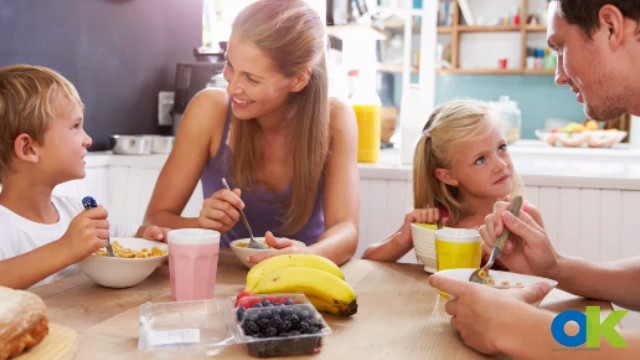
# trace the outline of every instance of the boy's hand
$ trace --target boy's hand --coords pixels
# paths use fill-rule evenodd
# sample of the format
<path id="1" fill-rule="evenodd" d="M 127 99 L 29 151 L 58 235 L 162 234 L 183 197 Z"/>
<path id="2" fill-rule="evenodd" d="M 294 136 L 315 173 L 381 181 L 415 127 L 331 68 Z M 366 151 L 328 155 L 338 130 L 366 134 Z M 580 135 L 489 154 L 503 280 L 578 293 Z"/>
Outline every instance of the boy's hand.
<path id="1" fill-rule="evenodd" d="M 76 216 L 71 222 L 65 234 L 59 240 L 67 251 L 71 263 L 76 263 L 100 248 L 106 246 L 109 235 L 109 224 L 107 220 L 108 213 L 102 205 L 98 207 L 83 211 Z"/>
<path id="2" fill-rule="evenodd" d="M 137 233 L 141 233 L 141 237 L 147 239 L 162 242 L 167 242 L 167 232 L 172 229 L 168 228 L 155 226 L 141 226 Z"/>

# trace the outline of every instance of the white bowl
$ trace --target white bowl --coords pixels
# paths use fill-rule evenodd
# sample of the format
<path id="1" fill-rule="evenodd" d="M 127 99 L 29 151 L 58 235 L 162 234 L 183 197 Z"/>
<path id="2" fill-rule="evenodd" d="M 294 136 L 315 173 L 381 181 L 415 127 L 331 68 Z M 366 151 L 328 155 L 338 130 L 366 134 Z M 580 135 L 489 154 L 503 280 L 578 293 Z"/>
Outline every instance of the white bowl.
<path id="1" fill-rule="evenodd" d="M 98 284 L 106 287 L 117 288 L 124 288 L 133 286 L 141 282 L 149 276 L 162 262 L 169 254 L 145 258 L 127 258 L 91 255 L 87 257 L 79 263 L 80 269 L 90 278 Z M 155 241 L 137 238 L 115 237 L 110 241 L 118 241 L 123 247 L 138 251 L 144 248 L 150 249 L 154 246 L 164 251 L 168 251 L 167 244 Z"/>
<path id="2" fill-rule="evenodd" d="M 424 266 L 424 271 L 431 273 L 437 272 L 437 263 L 435 245 L 435 233 L 438 227 L 434 224 L 414 223 L 411 224 L 413 244 L 416 255 L 418 259 Z"/>
<path id="3" fill-rule="evenodd" d="M 621 142 L 627 135 L 627 131 L 615 130 L 597 130 L 595 131 L 591 131 L 587 143 L 589 147 L 594 147 L 603 148 L 610 147 Z"/>
<path id="4" fill-rule="evenodd" d="M 494 288 L 505 289 L 515 287 L 521 287 L 540 282 L 546 282 L 551 288 L 555 288 L 559 282 L 551 279 L 530 275 L 497 270 L 489 270 L 489 275 L 494 278 L 495 283 Z M 451 278 L 463 281 L 469 281 L 472 272 L 476 270 L 472 268 L 461 268 L 457 269 L 451 269 L 439 271 L 438 274 Z M 508 286 L 502 283 L 505 282 L 509 282 Z M 533 305 L 539 305 L 540 301 Z"/>
<path id="5" fill-rule="evenodd" d="M 249 268 L 253 267 L 255 264 L 246 261 L 246 257 L 263 253 L 278 250 L 274 248 L 262 249 L 258 249 L 246 247 L 238 247 L 239 244 L 248 244 L 250 240 L 249 238 L 242 238 L 230 242 L 230 247 L 233 252 L 240 260 L 243 264 Z M 295 242 L 297 246 L 304 247 L 306 246 L 303 242 L 295 240 L 290 240 Z M 262 243 L 265 243 L 265 237 L 254 237 L 255 240 Z"/>

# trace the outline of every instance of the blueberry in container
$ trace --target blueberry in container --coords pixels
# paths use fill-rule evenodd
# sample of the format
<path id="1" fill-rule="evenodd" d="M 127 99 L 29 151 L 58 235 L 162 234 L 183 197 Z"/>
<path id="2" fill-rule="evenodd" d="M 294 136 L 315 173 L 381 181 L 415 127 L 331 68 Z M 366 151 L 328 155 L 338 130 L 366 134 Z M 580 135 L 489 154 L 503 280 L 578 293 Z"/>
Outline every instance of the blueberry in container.
<path id="1" fill-rule="evenodd" d="M 249 354 L 256 357 L 266 357 L 311 354 L 319 352 L 322 345 L 322 336 L 330 334 L 331 330 L 318 312 L 308 301 L 304 294 L 248 295 L 239 300 L 236 309 L 236 316 L 238 331 L 240 335 L 240 342 L 247 344 Z"/>

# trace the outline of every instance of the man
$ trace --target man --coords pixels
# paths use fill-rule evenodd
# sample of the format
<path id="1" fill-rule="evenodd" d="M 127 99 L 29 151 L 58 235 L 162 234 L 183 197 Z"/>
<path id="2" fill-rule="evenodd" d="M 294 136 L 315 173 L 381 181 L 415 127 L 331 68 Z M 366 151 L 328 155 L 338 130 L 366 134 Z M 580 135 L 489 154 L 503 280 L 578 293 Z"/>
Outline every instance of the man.
<path id="1" fill-rule="evenodd" d="M 615 118 L 626 112 L 640 116 L 640 76 L 635 75 L 640 64 L 640 0 L 553 0 L 549 2 L 547 35 L 549 47 L 559 55 L 555 79 L 556 84 L 569 86 L 589 117 L 604 120 Z M 612 347 L 608 341 L 602 341 L 596 351 L 569 351 L 555 340 L 551 332 L 551 326 L 556 314 L 526 304 L 541 299 L 549 290 L 548 285 L 538 284 L 521 289 L 499 290 L 487 286 L 447 279 L 436 274 L 429 279 L 431 285 L 448 293 L 456 295 L 456 299 L 447 303 L 446 310 L 452 317 L 451 324 L 468 346 L 486 354 L 503 353 L 515 358 L 554 359 L 576 358 L 585 359 L 640 359 L 640 333 L 617 330 L 626 343 L 626 347 Z M 488 216 L 480 231 L 483 240 L 492 246 L 496 235 L 502 232 L 503 224 L 514 234 L 501 255 L 501 259 L 512 271 L 538 275 L 558 280 L 560 288 L 572 293 L 591 298 L 605 299 L 629 309 L 640 310 L 640 257 L 601 264 L 558 254 L 553 248 L 544 230 L 523 211 L 516 217 L 507 212 L 504 202 L 496 205 L 494 213 Z M 580 330 L 575 322 L 569 322 L 564 329 L 570 337 Z"/>

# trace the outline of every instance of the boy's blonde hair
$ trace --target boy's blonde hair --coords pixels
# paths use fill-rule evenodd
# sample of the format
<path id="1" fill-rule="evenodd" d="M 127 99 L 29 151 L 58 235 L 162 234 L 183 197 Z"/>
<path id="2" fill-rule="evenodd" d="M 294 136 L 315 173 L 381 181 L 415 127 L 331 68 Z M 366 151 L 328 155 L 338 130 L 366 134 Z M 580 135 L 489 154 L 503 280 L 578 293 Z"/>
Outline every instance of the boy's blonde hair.
<path id="1" fill-rule="evenodd" d="M 294 234 L 304 227 L 312 213 L 318 194 L 321 190 L 322 177 L 329 150 L 329 115 L 328 79 L 325 52 L 325 29 L 323 21 L 315 10 L 302 0 L 264 0 L 254 2 L 239 13 L 232 26 L 232 31 L 253 44 L 269 56 L 284 76 L 291 77 L 310 68 L 311 76 L 307 85 L 302 91 L 290 94 L 287 103 L 294 115 L 295 124 L 288 151 L 293 155 L 294 172 L 288 204 L 280 216 L 284 224 L 279 230 L 286 234 Z M 261 144 L 262 136 L 257 124 L 252 121 L 234 121 L 233 143 L 236 149 L 233 154 L 232 172 L 236 185 L 241 188 L 255 188 L 258 182 L 256 178 L 262 163 Z"/>
<path id="2" fill-rule="evenodd" d="M 472 214 L 471 210 L 454 186 L 448 185 L 438 179 L 435 174 L 437 168 L 444 168 L 449 169 L 455 159 L 454 148 L 459 141 L 469 140 L 485 136 L 497 127 L 503 129 L 503 124 L 498 115 L 489 104 L 480 101 L 466 99 L 450 101 L 435 108 L 422 131 L 428 130 L 429 136 L 423 135 L 416 146 L 414 158 L 413 173 L 414 209 L 427 207 L 446 208 L 449 213 L 449 223 L 455 223 Z M 513 168 L 512 177 L 512 196 L 521 192 L 521 181 Z"/>
<path id="3" fill-rule="evenodd" d="M 35 141 L 42 144 L 44 140 L 44 135 L 54 119 L 70 109 L 70 105 L 74 103 L 84 107 L 77 90 L 71 82 L 55 71 L 46 67 L 19 64 L 0 67 L 0 182 L 10 170 L 10 164 L 14 154 L 14 141 L 21 134 L 27 134 Z"/>

